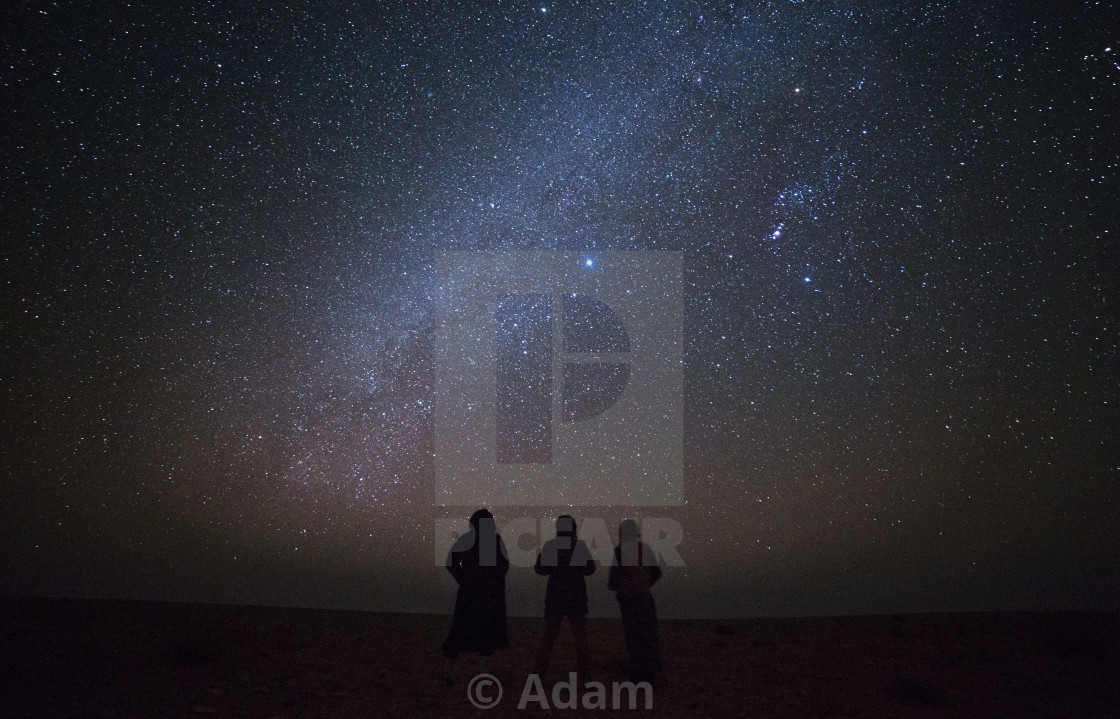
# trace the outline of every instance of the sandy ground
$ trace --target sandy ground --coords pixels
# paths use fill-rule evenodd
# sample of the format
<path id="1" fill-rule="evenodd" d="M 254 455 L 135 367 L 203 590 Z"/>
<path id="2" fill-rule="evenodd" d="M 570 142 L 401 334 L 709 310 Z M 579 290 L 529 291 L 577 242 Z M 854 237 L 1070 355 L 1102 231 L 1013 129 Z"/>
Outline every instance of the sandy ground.
<path id="1" fill-rule="evenodd" d="M 621 711 L 541 709 L 539 701 L 517 710 L 543 623 L 542 619 L 510 619 L 511 647 L 497 655 L 490 671 L 505 685 L 503 699 L 495 709 L 478 710 L 467 699 L 467 686 L 478 664 L 475 656 L 460 657 L 453 685 L 442 682 L 439 647 L 451 618 L 439 616 L 93 600 L 7 599 L 0 600 L 3 655 L 3 715 L 39 717 L 424 717 L 646 714 L 694 719 L 729 716 L 1084 717 L 1120 716 L 1120 616 L 1095 614 L 980 614 L 661 622 L 666 675 L 653 689 L 653 710 L 628 711 L 623 691 Z M 626 680 L 621 631 L 617 620 L 593 620 L 590 627 L 593 662 L 592 680 L 603 681 L 609 706 L 612 682 Z M 542 685 L 551 706 L 553 682 L 574 665 L 570 636 L 564 629 L 553 661 L 556 675 Z"/>

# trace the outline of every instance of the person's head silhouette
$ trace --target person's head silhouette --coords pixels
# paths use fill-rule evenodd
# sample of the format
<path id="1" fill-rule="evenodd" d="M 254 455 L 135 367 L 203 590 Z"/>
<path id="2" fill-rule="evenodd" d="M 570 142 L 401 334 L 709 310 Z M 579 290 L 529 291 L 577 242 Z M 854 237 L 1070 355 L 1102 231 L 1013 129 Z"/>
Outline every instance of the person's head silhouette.
<path id="1" fill-rule="evenodd" d="M 556 532 L 557 536 L 565 536 L 572 537 L 576 536 L 577 528 L 574 518 L 569 515 L 560 515 L 556 521 Z"/>
<path id="2" fill-rule="evenodd" d="M 620 542 L 625 542 L 638 539 L 640 535 L 639 527 L 637 521 L 633 519 L 626 519 L 620 524 L 619 536 Z"/>
<path id="3" fill-rule="evenodd" d="M 480 531 L 480 523 L 483 531 L 494 528 L 494 516 L 488 509 L 483 508 L 474 512 L 469 519 L 470 526 L 475 531 Z"/>

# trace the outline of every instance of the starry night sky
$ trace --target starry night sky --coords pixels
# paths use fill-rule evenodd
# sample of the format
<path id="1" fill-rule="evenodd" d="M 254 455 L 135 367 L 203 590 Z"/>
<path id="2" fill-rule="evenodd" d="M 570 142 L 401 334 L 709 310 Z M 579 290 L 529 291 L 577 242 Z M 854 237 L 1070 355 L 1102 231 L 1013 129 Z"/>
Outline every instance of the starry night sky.
<path id="1" fill-rule="evenodd" d="M 1120 479 L 1117 315 L 1120 22 L 1110 4 L 718 3 L 507 3 L 385 4 L 20 5 L 0 29 L 0 215 L 4 288 L 2 389 L 4 414 L 2 592 L 450 611 L 454 586 L 433 560 L 433 518 L 468 516 L 473 509 L 433 506 L 432 410 L 433 260 L 436 250 L 674 250 L 684 253 L 684 506 L 653 511 L 683 524 L 685 568 L 671 570 L 656 590 L 663 613 L 676 616 L 1120 607 Z M 544 583 L 516 568 L 510 578 L 511 612 L 540 613 Z M 575 508 L 575 516 L 602 516 L 612 526 L 632 508 Z M 497 517 L 556 516 L 560 508 L 497 508 Z M 603 581 L 592 583 L 592 611 L 612 611 Z"/>

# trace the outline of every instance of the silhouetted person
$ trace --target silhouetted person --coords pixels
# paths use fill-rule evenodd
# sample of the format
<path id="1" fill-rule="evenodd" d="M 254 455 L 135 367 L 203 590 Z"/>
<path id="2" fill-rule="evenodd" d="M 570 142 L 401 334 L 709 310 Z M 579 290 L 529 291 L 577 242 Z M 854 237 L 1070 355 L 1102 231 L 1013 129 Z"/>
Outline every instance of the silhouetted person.
<path id="1" fill-rule="evenodd" d="M 493 650 L 508 647 L 507 615 L 505 597 L 505 575 L 509 568 L 508 556 L 492 515 L 487 509 L 480 509 L 470 517 L 471 530 L 456 541 L 448 555 L 447 568 L 458 584 L 454 613 L 449 634 L 442 647 L 444 656 L 444 677 L 449 683 L 454 660 L 460 652 L 478 652 L 480 671 L 486 671 Z"/>
<path id="2" fill-rule="evenodd" d="M 614 551 L 614 558 L 609 571 L 608 589 L 616 592 L 621 614 L 626 647 L 629 658 L 632 681 L 652 681 L 662 669 L 659 644 L 656 608 L 650 589 L 662 576 L 662 571 L 651 548 L 641 542 L 637 521 L 629 519 L 622 522 L 619 534 L 619 544 Z"/>
<path id="3" fill-rule="evenodd" d="M 552 651 L 564 617 L 567 617 L 572 631 L 577 657 L 577 670 L 582 677 L 586 676 L 589 666 L 587 623 L 588 604 L 585 577 L 594 573 L 596 565 L 586 544 L 577 538 L 577 529 L 574 519 L 568 515 L 561 515 L 556 522 L 556 537 L 545 544 L 535 563 L 535 573 L 548 576 L 545 601 L 546 626 L 537 657 L 534 672 L 540 675 L 546 674 Z"/>

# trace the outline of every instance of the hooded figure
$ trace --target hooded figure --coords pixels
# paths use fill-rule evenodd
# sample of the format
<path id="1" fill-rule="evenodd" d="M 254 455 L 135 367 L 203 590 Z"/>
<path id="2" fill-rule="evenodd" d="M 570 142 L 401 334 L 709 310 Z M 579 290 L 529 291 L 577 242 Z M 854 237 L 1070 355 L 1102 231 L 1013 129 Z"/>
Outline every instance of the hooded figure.
<path id="1" fill-rule="evenodd" d="M 594 573 L 596 565 L 586 544 L 577 538 L 577 531 L 574 519 L 568 515 L 562 515 L 557 520 L 556 528 L 557 536 L 545 544 L 537 558 L 534 569 L 537 574 L 548 576 L 545 603 L 546 627 L 536 662 L 535 673 L 542 676 L 546 673 L 552 651 L 562 620 L 566 616 L 572 629 L 577 658 L 577 671 L 585 676 L 588 669 L 588 645 L 586 616 L 588 608 L 585 577 Z"/>
<path id="2" fill-rule="evenodd" d="M 442 647 L 445 659 L 444 670 L 445 678 L 450 681 L 451 664 L 460 652 L 477 652 L 480 656 L 480 669 L 484 671 L 494 650 L 508 647 L 507 615 L 505 597 L 505 575 L 509 568 L 508 556 L 492 515 L 487 509 L 479 509 L 470 518 L 471 531 L 461 536 L 454 544 L 447 558 L 447 568 L 458 584 L 453 618 L 450 631 Z"/>
<path id="3" fill-rule="evenodd" d="M 651 548 L 641 541 L 637 522 L 629 518 L 621 524 L 619 535 L 620 541 L 614 552 L 614 557 L 608 578 L 608 589 L 616 592 L 623 624 L 625 642 L 630 664 L 630 671 L 633 681 L 652 681 L 657 673 L 662 670 L 659 645 L 656 606 L 649 589 L 662 577 L 662 571 Z"/>

